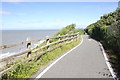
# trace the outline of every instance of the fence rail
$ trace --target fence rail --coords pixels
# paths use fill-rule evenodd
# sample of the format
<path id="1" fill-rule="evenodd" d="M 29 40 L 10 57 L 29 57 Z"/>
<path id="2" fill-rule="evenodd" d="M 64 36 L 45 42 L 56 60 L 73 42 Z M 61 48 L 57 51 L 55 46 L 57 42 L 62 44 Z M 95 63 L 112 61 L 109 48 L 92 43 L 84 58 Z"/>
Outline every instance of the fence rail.
<path id="1" fill-rule="evenodd" d="M 14 44 L 12 44 L 4 45 L 0 46 L 0 49 L 3 49 L 17 46 L 18 45 L 29 44 L 27 43 L 37 42 L 43 40 L 45 40 L 46 44 L 38 48 L 34 49 L 27 48 L 29 49 L 27 50 L 14 55 L 0 59 L 0 64 L 2 62 L 6 62 L 6 67 L 9 63 L 10 64 L 15 60 L 13 59 L 18 58 L 18 56 L 20 56 L 24 54 L 26 54 L 30 52 L 31 53 L 32 52 L 35 54 L 29 54 L 31 55 L 27 57 L 27 58 L 17 64 L 22 64 L 23 63 L 31 60 L 38 56 L 40 56 L 45 53 L 53 50 L 62 46 L 63 44 L 60 43 L 66 42 L 64 45 L 68 44 L 74 41 L 75 39 L 76 41 L 79 36 L 79 33 L 74 33 L 76 34 L 65 35 L 54 37 L 48 37 L 50 38 L 47 37 L 42 39 L 32 40 L 27 41 Z M 4 74 L 10 70 L 12 69 L 10 68 L 12 68 L 16 65 L 12 66 L 11 66 L 4 70 L 2 70 L 0 71 L 0 75 Z M 57 41 L 50 43 L 49 41 L 52 39 L 57 39 Z M 40 50 L 45 48 L 46 48 L 48 49 L 42 52 L 37 52 Z M 55 47 L 49 48 L 49 46 L 54 45 L 57 44 Z"/>
<path id="2" fill-rule="evenodd" d="M 73 34 L 69 35 L 65 35 L 54 37 L 44 38 L 35 40 L 31 40 L 18 43 L 10 44 L 2 45 L 0 46 L 0 50 L 7 48 L 15 47 L 16 46 L 26 44 L 30 42 L 30 43 L 37 42 L 42 40 L 53 39 L 58 38 L 71 36 L 75 35 L 76 34 Z"/>

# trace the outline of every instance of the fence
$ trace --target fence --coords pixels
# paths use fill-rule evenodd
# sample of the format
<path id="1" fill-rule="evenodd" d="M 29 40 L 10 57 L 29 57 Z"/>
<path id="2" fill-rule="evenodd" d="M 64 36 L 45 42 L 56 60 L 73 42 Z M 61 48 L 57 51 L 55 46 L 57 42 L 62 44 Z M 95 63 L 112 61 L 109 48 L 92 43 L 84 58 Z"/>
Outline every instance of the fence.
<path id="1" fill-rule="evenodd" d="M 51 51 L 62 46 L 63 45 L 69 44 L 70 43 L 77 39 L 79 36 L 79 32 L 74 34 L 64 35 L 60 36 L 60 35 L 56 37 L 48 37 L 41 39 L 34 40 L 30 40 L 23 42 L 12 44 L 4 45 L 0 46 L 0 48 L 1 50 L 7 48 L 14 47 L 20 45 L 27 44 L 27 48 L 29 48 L 25 51 L 21 52 L 17 54 L 11 55 L 11 56 L 0 59 L 0 63 L 5 63 L 5 66 L 7 66 L 6 69 L 1 69 L 0 71 L 0 75 L 7 73 L 7 72 L 15 66 L 19 64 L 21 64 L 27 62 L 28 62 L 38 56 L 40 56 L 46 53 L 47 52 Z M 45 44 L 43 45 L 33 49 L 31 49 L 31 43 L 40 41 L 42 40 L 46 40 L 41 44 Z M 16 60 L 20 58 L 21 54 L 22 55 L 25 54 L 27 55 L 27 57 L 15 65 L 12 65 Z M 46 50 L 40 52 L 39 50 L 41 50 L 44 49 Z M 56 47 L 51 46 L 53 45 Z M 33 53 L 35 54 L 30 54 Z"/>

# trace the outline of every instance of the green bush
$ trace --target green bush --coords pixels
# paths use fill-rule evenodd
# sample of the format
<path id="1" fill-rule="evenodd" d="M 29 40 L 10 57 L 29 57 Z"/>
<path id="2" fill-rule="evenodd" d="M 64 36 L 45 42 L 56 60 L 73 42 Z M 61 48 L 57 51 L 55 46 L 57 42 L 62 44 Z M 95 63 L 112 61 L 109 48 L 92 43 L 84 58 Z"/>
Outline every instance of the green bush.
<path id="1" fill-rule="evenodd" d="M 116 56 L 114 61 L 112 60 L 115 64 L 112 64 L 118 67 L 116 69 L 118 74 L 120 77 L 120 57 L 119 59 L 120 55 L 120 9 L 117 9 L 117 10 L 108 14 L 101 16 L 100 20 L 98 20 L 98 21 L 94 23 L 89 25 L 85 30 L 91 37 L 101 42 L 102 42 L 102 43 L 104 47 L 107 51 L 108 52 L 109 52 L 110 57 L 115 56 Z"/>

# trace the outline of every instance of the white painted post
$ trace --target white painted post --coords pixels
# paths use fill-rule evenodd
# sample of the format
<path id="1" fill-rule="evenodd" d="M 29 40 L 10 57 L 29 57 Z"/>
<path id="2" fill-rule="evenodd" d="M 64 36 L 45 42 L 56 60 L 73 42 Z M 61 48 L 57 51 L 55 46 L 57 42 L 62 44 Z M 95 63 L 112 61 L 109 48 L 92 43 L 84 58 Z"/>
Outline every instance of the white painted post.
<path id="1" fill-rule="evenodd" d="M 68 39 L 69 38 L 67 33 L 66 36 L 67 34 L 66 39 Z M 66 42 L 67 42 L 67 41 L 66 40 Z"/>
<path id="2" fill-rule="evenodd" d="M 28 41 L 27 46 L 28 49 L 32 48 L 31 47 L 31 45 L 30 38 L 27 38 L 26 41 Z"/>
<path id="3" fill-rule="evenodd" d="M 27 45 L 27 49 L 31 49 L 31 44 L 29 36 L 28 38 L 27 36 L 26 41 L 28 41 Z M 30 52 L 28 52 L 27 57 L 32 53 Z"/>
<path id="4" fill-rule="evenodd" d="M 70 31 L 70 34 L 68 34 L 72 36 L 68 36 L 71 38 L 73 38 L 72 34 L 73 36 L 73 31 Z M 72 41 L 73 39 L 70 40 Z"/>
<path id="5" fill-rule="evenodd" d="M 67 39 L 70 37 L 68 35 L 70 34 L 65 34 L 67 35 Z"/>
<path id="6" fill-rule="evenodd" d="M 80 35 L 80 33 L 78 31 L 77 39 L 79 39 Z"/>
<path id="7" fill-rule="evenodd" d="M 59 42 L 61 40 L 59 36 Z M 61 34 L 57 35 L 60 36 L 60 35 Z"/>
<path id="8" fill-rule="evenodd" d="M 76 36 L 75 41 L 77 41 L 78 32 L 77 34 L 76 32 L 75 36 L 75 38 Z"/>
<path id="9" fill-rule="evenodd" d="M 49 43 L 49 36 L 46 36 L 46 45 L 50 44 Z M 49 47 L 50 46 L 47 46 L 47 50 Z"/>
<path id="10" fill-rule="evenodd" d="M 75 36 L 76 36 L 74 32 L 73 39 L 75 42 Z"/>

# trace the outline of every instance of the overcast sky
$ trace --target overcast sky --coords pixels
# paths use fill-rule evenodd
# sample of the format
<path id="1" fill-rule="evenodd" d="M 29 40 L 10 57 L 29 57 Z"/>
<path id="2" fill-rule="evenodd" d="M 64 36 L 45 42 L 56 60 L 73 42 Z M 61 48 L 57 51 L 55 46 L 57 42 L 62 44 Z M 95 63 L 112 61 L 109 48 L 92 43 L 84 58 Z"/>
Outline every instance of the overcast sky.
<path id="1" fill-rule="evenodd" d="M 16 0 L 16 2 L 2 2 L 2 6 L 0 10 L 0 15 L 2 15 L 2 22 L 0 22 L 0 24 L 2 27 L 2 29 L 9 29 L 7 30 L 14 29 L 19 29 L 17 30 L 24 29 L 22 30 L 29 29 L 60 29 L 66 26 L 67 25 L 74 23 L 77 25 L 77 28 L 84 28 L 88 25 L 100 19 L 98 18 L 103 15 L 113 11 L 117 8 L 118 4 L 117 2 L 20 2 L 20 0 Z"/>

